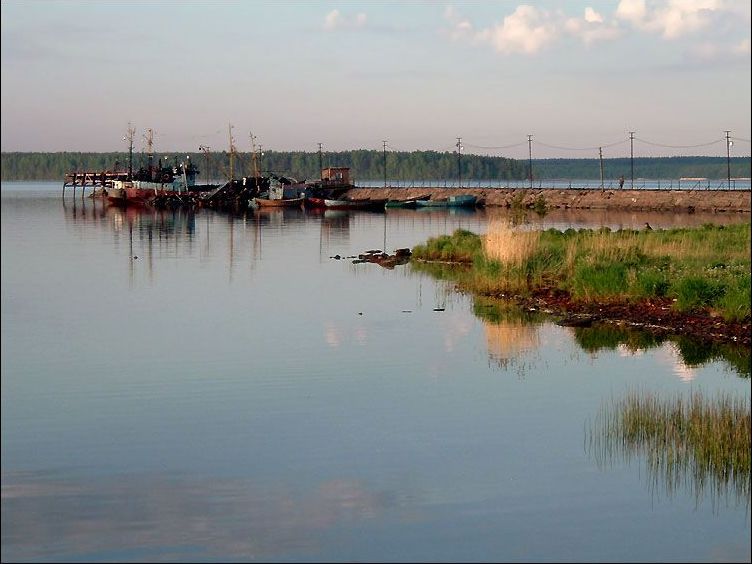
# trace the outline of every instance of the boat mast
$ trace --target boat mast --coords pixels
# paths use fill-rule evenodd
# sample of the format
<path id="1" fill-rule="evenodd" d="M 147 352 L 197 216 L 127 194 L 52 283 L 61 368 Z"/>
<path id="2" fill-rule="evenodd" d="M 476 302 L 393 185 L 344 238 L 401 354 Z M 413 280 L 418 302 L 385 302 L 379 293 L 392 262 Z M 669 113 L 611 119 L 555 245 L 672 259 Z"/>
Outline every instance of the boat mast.
<path id="1" fill-rule="evenodd" d="M 234 172 L 234 162 L 235 148 L 233 139 L 232 135 L 232 131 L 233 125 L 228 123 L 229 147 L 229 180 L 231 184 L 233 182 Z"/>
<path id="2" fill-rule="evenodd" d="M 127 134 L 123 139 L 129 141 L 129 149 L 128 180 L 132 180 L 133 156 L 133 143 L 135 132 L 135 127 L 134 129 L 129 121 L 128 127 Z"/>
<path id="3" fill-rule="evenodd" d="M 250 131 L 249 133 L 252 145 L 252 158 L 254 170 L 254 177 L 257 178 L 259 177 L 258 163 L 257 158 L 257 152 L 255 142 L 256 137 Z"/>
<path id="4" fill-rule="evenodd" d="M 147 162 L 149 177 L 151 179 L 153 179 L 153 128 L 147 128 L 145 137 L 147 145 L 147 152 L 148 164 Z"/>

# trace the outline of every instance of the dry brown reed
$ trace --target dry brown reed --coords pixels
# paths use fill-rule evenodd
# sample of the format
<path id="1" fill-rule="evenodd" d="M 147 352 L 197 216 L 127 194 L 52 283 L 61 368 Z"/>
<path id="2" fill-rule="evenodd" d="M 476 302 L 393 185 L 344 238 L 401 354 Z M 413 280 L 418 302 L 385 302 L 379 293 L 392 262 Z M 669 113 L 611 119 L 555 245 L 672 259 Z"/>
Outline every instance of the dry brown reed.
<path id="1" fill-rule="evenodd" d="M 483 248 L 487 257 L 505 264 L 519 266 L 536 252 L 540 238 L 540 231 L 527 231 L 515 229 L 506 221 L 492 220 L 488 226 L 487 232 L 483 239 Z"/>

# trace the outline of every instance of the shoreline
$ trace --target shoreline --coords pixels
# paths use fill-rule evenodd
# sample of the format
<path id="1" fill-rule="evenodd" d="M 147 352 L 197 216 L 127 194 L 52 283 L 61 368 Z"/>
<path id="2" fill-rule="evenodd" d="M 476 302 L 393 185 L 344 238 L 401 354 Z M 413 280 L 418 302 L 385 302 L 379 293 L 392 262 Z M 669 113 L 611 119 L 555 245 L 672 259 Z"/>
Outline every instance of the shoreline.
<path id="1" fill-rule="evenodd" d="M 672 308 L 673 300 L 669 298 L 655 298 L 637 301 L 621 301 L 617 300 L 596 302 L 577 300 L 564 291 L 545 288 L 536 290 L 529 296 L 496 292 L 478 292 L 466 287 L 462 283 L 454 282 L 455 290 L 469 295 L 514 304 L 523 309 L 561 318 L 555 322 L 561 326 L 586 327 L 598 322 L 629 326 L 661 337 L 684 336 L 711 343 L 738 345 L 748 347 L 752 346 L 752 320 L 748 318 L 738 321 L 729 321 L 706 310 L 697 310 L 685 312 L 676 311 Z M 467 267 L 466 262 L 413 259 L 413 261 L 425 264 L 440 264 Z"/>
<path id="2" fill-rule="evenodd" d="M 610 190 L 590 189 L 527 188 L 523 189 L 503 188 L 440 188 L 432 187 L 388 188 L 352 188 L 345 194 L 354 199 L 408 199 L 428 195 L 439 197 L 462 194 L 473 194 L 487 206 L 526 209 L 585 209 L 676 212 L 693 213 L 697 211 L 710 212 L 752 213 L 752 190 L 686 190 L 614 189 Z"/>

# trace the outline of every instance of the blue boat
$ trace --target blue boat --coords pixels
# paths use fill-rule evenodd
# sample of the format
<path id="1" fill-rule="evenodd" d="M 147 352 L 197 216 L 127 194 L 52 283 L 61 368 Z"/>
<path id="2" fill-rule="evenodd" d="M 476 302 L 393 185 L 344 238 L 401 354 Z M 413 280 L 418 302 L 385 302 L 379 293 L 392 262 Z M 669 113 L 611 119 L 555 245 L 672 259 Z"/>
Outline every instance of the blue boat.
<path id="1" fill-rule="evenodd" d="M 477 198 L 473 195 L 464 194 L 460 195 L 455 195 L 444 198 L 431 199 L 427 200 L 420 200 L 416 202 L 419 207 L 475 207 L 477 203 Z"/>

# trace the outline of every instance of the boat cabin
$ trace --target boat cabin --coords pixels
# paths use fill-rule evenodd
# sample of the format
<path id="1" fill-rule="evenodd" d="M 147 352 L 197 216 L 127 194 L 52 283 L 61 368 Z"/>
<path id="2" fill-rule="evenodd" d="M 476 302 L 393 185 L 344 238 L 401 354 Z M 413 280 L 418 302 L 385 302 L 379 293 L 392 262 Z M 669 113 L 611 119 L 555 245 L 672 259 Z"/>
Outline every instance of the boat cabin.
<path id="1" fill-rule="evenodd" d="M 350 167 L 328 167 L 321 170 L 321 177 L 323 181 L 328 183 L 350 185 Z"/>

